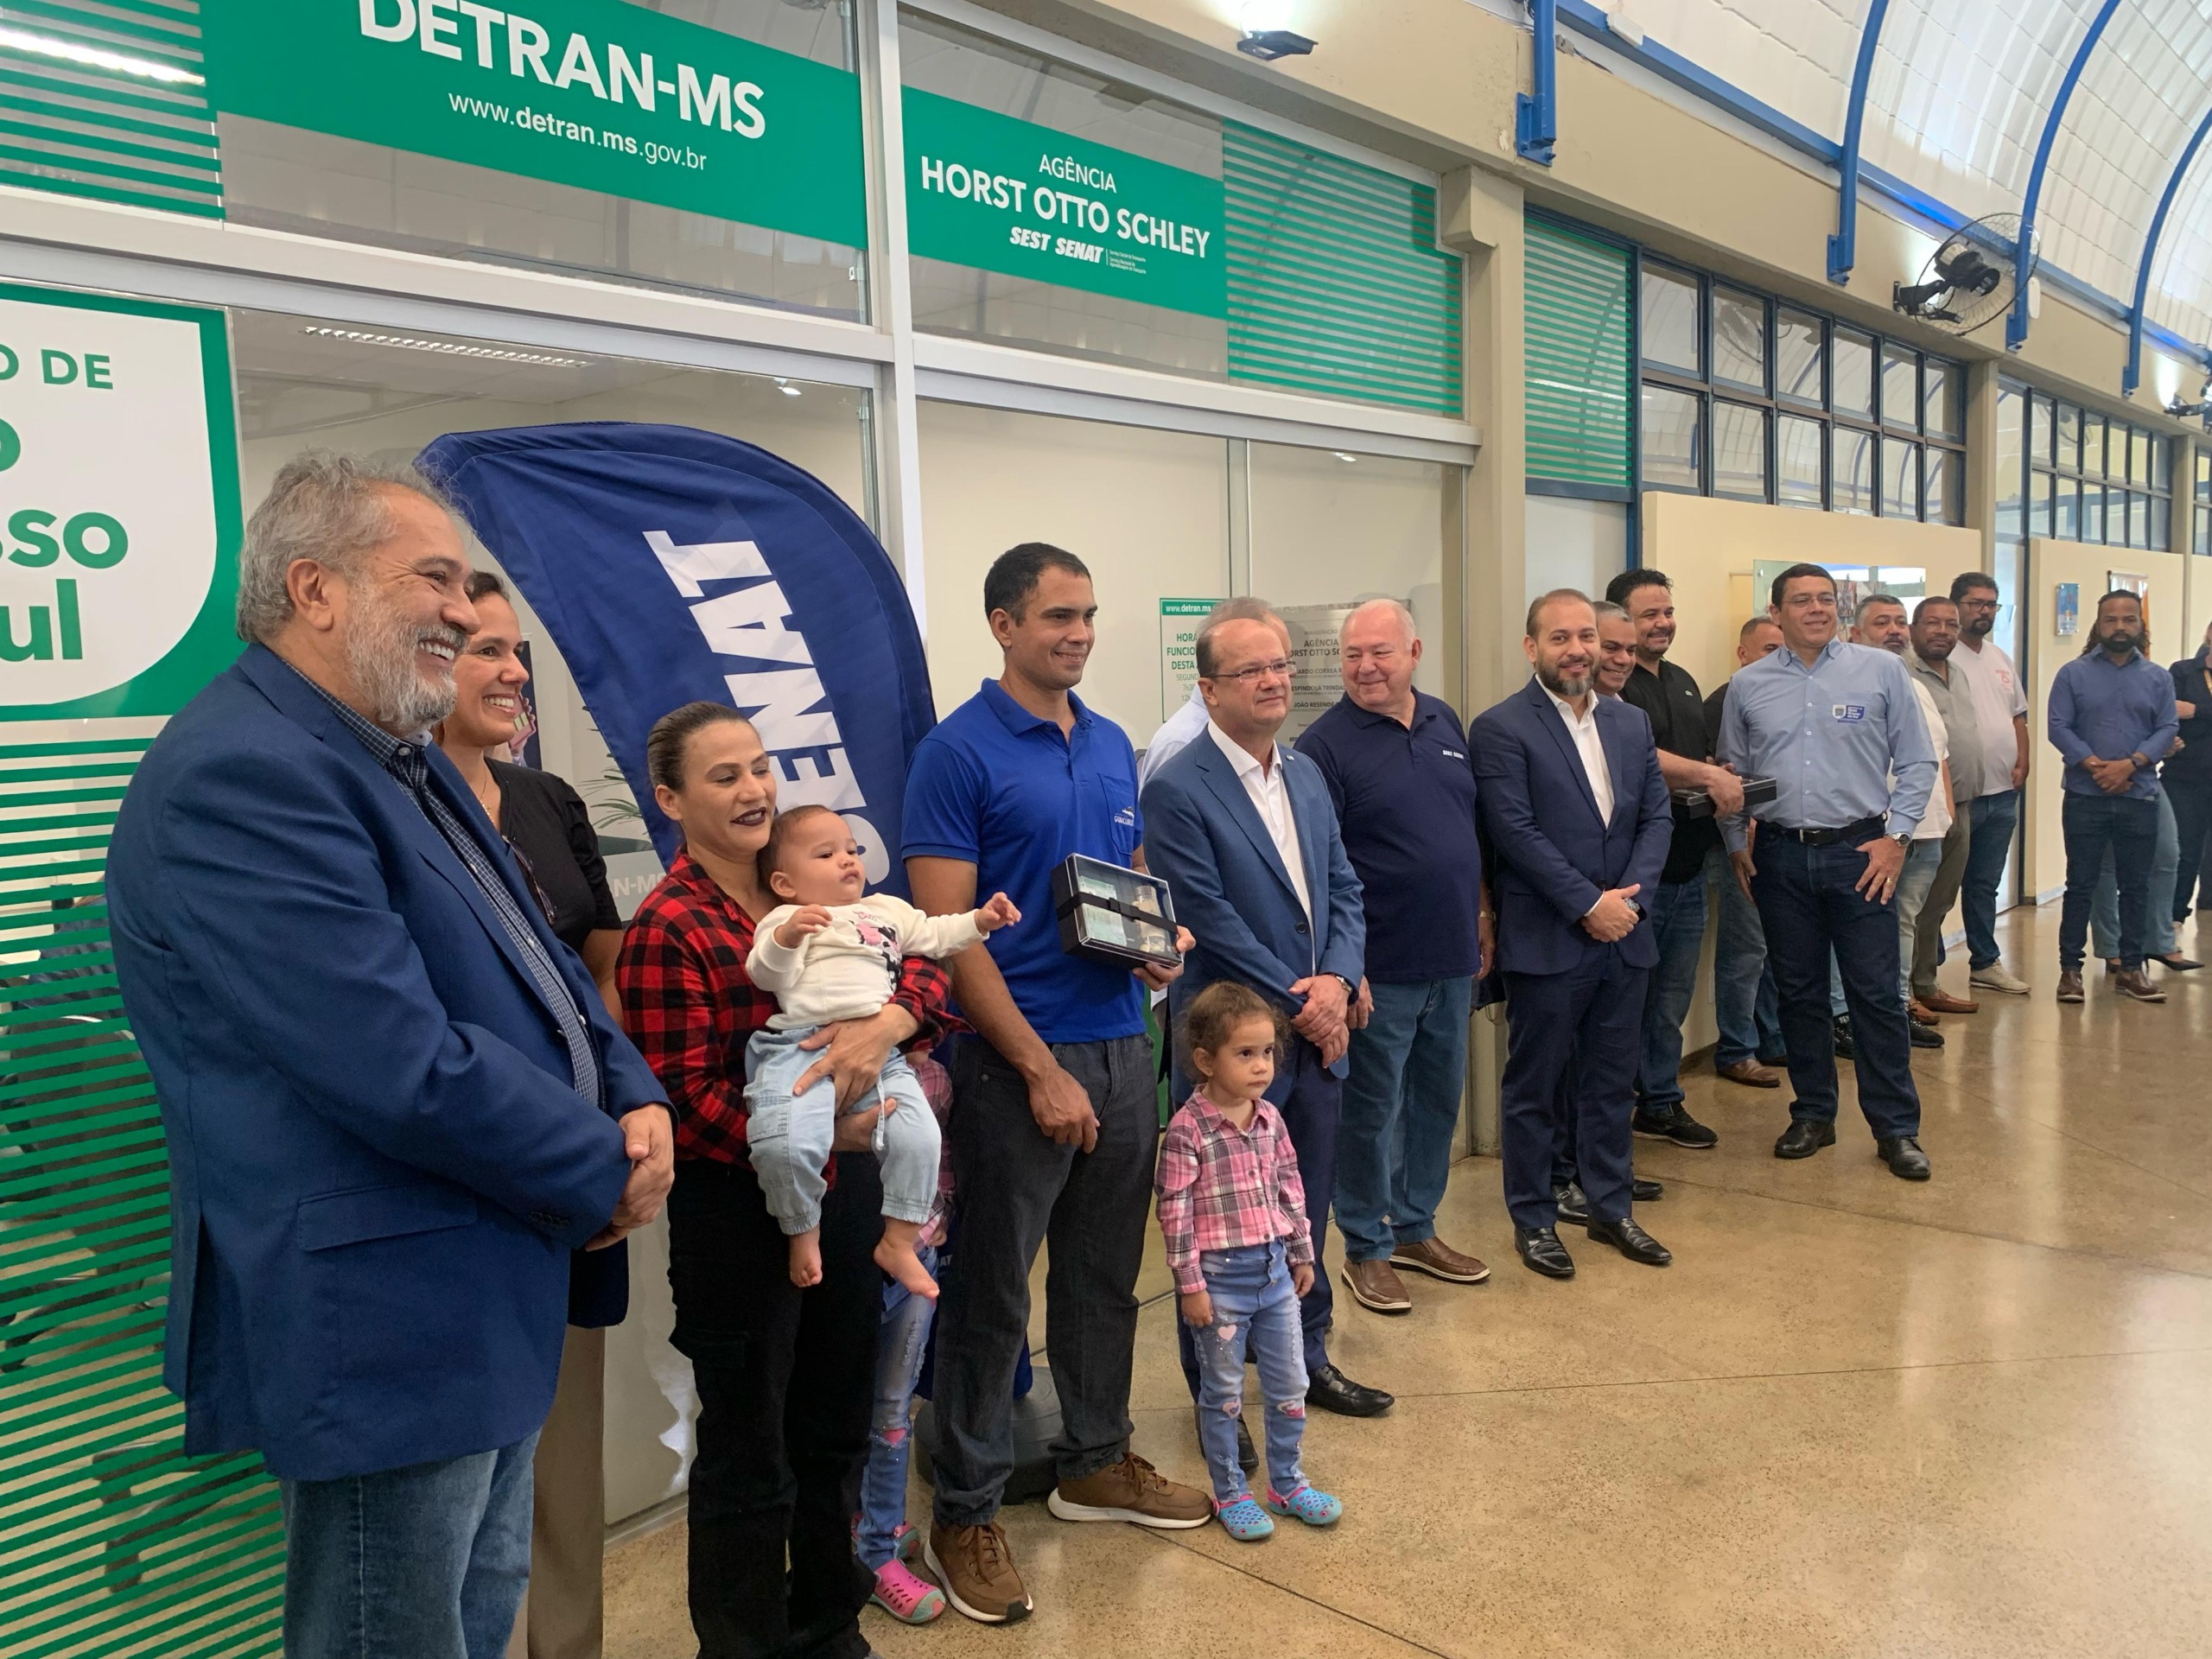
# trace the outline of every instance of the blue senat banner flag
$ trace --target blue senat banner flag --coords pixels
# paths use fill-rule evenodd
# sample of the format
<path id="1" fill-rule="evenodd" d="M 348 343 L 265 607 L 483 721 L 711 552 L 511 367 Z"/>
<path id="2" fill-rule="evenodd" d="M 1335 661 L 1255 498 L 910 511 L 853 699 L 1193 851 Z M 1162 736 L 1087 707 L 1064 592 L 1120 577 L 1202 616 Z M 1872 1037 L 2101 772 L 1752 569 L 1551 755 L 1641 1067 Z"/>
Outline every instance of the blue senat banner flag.
<path id="1" fill-rule="evenodd" d="M 899 858 L 904 781 L 911 752 L 935 720 L 921 639 L 897 570 L 864 523 L 820 480 L 753 444 L 689 427 L 602 422 L 448 434 L 423 449 L 417 465 L 442 485 L 546 626 L 639 802 L 661 858 L 672 858 L 677 836 L 655 805 L 645 768 L 646 736 L 658 717 L 693 700 L 726 702 L 753 719 L 778 770 L 779 808 L 817 803 L 845 815 L 866 855 L 870 882 L 906 892 Z"/>

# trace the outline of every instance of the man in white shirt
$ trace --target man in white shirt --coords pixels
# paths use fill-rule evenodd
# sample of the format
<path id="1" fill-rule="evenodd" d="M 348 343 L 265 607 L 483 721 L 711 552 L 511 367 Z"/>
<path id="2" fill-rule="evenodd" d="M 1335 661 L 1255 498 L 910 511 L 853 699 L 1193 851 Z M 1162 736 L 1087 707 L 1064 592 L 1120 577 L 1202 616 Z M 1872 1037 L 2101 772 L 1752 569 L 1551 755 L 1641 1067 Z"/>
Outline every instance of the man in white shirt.
<path id="1" fill-rule="evenodd" d="M 1992 638 L 2000 600 L 1993 576 L 1969 571 L 1954 579 L 1949 594 L 1960 610 L 1961 641 L 1949 659 L 1954 672 L 1962 674 L 1972 694 L 1982 757 L 1983 789 L 1967 804 L 1972 839 L 1961 896 L 1970 954 L 1970 986 L 2011 995 L 2027 995 L 2031 986 L 2004 968 L 1994 932 L 1997 894 L 2011 855 L 2031 754 L 2026 700 L 2017 667 Z"/>
<path id="2" fill-rule="evenodd" d="M 1202 687 L 1194 683 L 1189 698 L 1163 721 L 1140 756 L 1138 779 L 1140 792 L 1166 761 L 1207 731 L 1210 717 Z M 1286 660 L 1293 655 L 1287 627 L 1277 613 L 1262 598 L 1245 596 L 1225 600 L 1209 614 L 1207 630 L 1232 619 L 1263 622 L 1278 635 Z"/>

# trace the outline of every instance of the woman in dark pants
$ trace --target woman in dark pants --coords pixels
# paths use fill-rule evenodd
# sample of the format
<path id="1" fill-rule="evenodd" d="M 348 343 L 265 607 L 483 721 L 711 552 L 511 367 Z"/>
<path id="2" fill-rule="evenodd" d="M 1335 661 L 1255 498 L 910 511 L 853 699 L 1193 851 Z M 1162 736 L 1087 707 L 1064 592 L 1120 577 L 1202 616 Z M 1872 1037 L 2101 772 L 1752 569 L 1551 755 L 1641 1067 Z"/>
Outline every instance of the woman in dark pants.
<path id="1" fill-rule="evenodd" d="M 761 884 L 755 864 L 774 814 L 777 774 L 753 727 L 725 705 L 696 702 L 663 717 L 651 734 L 647 764 L 659 807 L 683 835 L 684 846 L 629 925 L 616 969 L 626 1027 L 677 1107 L 677 1175 L 669 1204 L 675 1346 L 692 1360 L 700 1408 L 689 1504 L 690 1608 L 703 1659 L 863 1659 L 870 1650 L 856 1624 L 874 1582 L 854 1555 L 851 1534 L 872 1417 L 881 1276 L 871 1254 L 880 1234 L 880 1185 L 868 1147 L 874 1111 L 841 1118 L 822 1224 L 823 1282 L 802 1292 L 790 1282 L 787 1245 L 747 1162 L 743 1090 L 746 1043 L 777 1009 L 743 971 L 757 920 L 780 902 Z M 866 1094 L 892 1049 L 941 1031 L 948 979 L 933 963 L 907 958 L 893 1001 L 874 1016 L 825 1028 L 821 1066 L 845 1103 Z"/>
<path id="2" fill-rule="evenodd" d="M 2173 916 L 2177 923 L 2186 918 L 2194 902 L 2199 909 L 2212 909 L 2212 861 L 2207 860 L 2207 837 L 2212 834 L 2212 627 L 2208 627 L 2205 643 L 2194 657 L 2173 664 L 2171 668 L 2181 721 L 2181 747 L 2165 760 L 2159 775 L 2175 812 L 2179 855 L 2173 894 Z M 2204 872 L 2204 893 L 2197 895 L 2201 871 Z"/>

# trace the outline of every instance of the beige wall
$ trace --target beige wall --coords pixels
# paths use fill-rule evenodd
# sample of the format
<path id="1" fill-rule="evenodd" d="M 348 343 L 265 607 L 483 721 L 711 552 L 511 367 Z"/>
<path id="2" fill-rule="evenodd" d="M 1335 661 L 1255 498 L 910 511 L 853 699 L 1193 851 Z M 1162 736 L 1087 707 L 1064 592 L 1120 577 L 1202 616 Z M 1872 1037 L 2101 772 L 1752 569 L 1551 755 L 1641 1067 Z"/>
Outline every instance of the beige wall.
<path id="1" fill-rule="evenodd" d="M 2033 746 L 2029 791 L 2025 898 L 2049 897 L 2065 885 L 2065 856 L 2060 824 L 2062 762 L 2048 740 L 2048 698 L 2052 680 L 2061 665 L 2079 655 L 2094 623 L 2097 600 L 2108 588 L 2111 571 L 2148 575 L 2151 584 L 2148 619 L 2155 659 L 2163 664 L 2187 654 L 2197 636 L 2183 632 L 2184 555 L 2111 548 L 2040 538 L 2030 543 L 2030 563 L 2035 587 L 2030 607 L 2029 661 L 2024 669 L 2029 685 L 2029 718 Z M 2080 632 L 2063 639 L 2055 632 L 2055 586 L 2064 582 L 2080 584 Z"/>

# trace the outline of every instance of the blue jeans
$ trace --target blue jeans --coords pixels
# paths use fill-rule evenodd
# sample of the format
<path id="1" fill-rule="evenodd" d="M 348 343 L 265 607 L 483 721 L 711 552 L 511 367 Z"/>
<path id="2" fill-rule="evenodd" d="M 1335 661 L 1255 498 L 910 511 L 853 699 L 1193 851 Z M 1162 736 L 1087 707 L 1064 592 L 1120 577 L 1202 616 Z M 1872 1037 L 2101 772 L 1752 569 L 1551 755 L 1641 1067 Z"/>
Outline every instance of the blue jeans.
<path id="1" fill-rule="evenodd" d="M 2158 798 L 2158 817 L 2155 843 L 2148 874 L 2147 907 L 2142 943 L 2148 954 L 2164 957 L 2176 950 L 2175 918 L 2172 913 L 2179 858 L 2177 823 L 2172 804 L 2163 787 Z M 2091 917 L 2091 933 L 2096 956 L 2107 958 L 2121 956 L 2118 885 L 2112 850 L 2107 847 L 2094 896 Z"/>
<path id="2" fill-rule="evenodd" d="M 1901 969 L 1901 991 L 1908 1001 L 1912 995 L 1911 978 L 1916 949 L 1918 920 L 1942 860 L 1943 839 L 1915 840 L 1909 852 L 1892 900 L 1897 914 Z M 1840 968 L 1832 950 L 1830 959 L 1830 1004 L 1832 1015 L 1840 1018 L 1847 1013 L 1847 1001 Z M 1940 926 L 1940 918 L 1929 925 Z"/>
<path id="3" fill-rule="evenodd" d="M 756 1031 L 747 1049 L 747 1154 L 768 1207 L 788 1236 L 818 1229 L 837 1111 L 833 1082 L 825 1076 L 795 1100 L 791 1087 L 821 1056 L 797 1046 L 817 1027 Z M 852 1109 L 860 1111 L 880 1101 L 884 1107 L 872 1143 L 880 1164 L 885 1217 L 919 1224 L 926 1220 L 938 1194 L 942 1142 L 937 1121 L 905 1056 L 894 1052 L 884 1065 L 875 1090 Z"/>
<path id="4" fill-rule="evenodd" d="M 1898 973 L 1901 952 L 1894 901 L 1872 902 L 1855 888 L 1867 861 L 1851 842 L 1815 848 L 1776 834 L 1761 834 L 1754 847 L 1753 887 L 1777 981 L 1793 1090 L 1792 1119 L 1833 1123 L 1839 1101 L 1827 984 L 1831 950 L 1840 969 L 1853 1027 L 1859 1104 L 1878 1139 L 1917 1135 L 1921 1106 L 1910 1071 L 1910 1033 Z"/>
<path id="5" fill-rule="evenodd" d="M 529 1578 L 536 1433 L 504 1448 L 361 1476 L 316 1481 L 279 1480 L 287 1546 L 283 1649 L 288 1659 L 501 1659 Z"/>
<path id="6" fill-rule="evenodd" d="M 2008 790 L 1976 798 L 1968 805 L 1972 837 L 1961 896 L 1969 950 L 1970 970 L 1979 971 L 1999 962 L 2000 954 L 1994 933 L 1997 894 L 2011 858 L 2018 821 L 2019 797 L 2017 791 Z"/>
<path id="7" fill-rule="evenodd" d="M 1338 1134 L 1334 1211 L 1350 1262 L 1388 1259 L 1397 1244 L 1414 1244 L 1434 1236 L 1434 1214 L 1446 1189 L 1464 1086 L 1473 981 L 1465 976 L 1423 982 L 1370 984 L 1374 1007 L 1367 1027 L 1352 1033 Z"/>
<path id="8" fill-rule="evenodd" d="M 1719 1035 L 1714 1061 L 1717 1069 L 1782 1054 L 1784 1047 L 1779 1018 L 1777 994 L 1768 963 L 1765 941 L 1756 906 L 1741 890 L 1725 850 L 1716 849 L 1707 858 L 1706 878 L 1719 887 L 1719 918 L 1713 969 L 1715 1013 Z"/>
<path id="9" fill-rule="evenodd" d="M 2095 887 L 2108 850 L 2115 864 L 2118 891 L 2118 955 L 2124 969 L 2141 969 L 2146 933 L 2151 869 L 2158 838 L 2159 818 L 2156 800 L 2068 791 L 2063 798 L 2063 825 L 2067 861 L 2059 943 L 2062 969 L 2078 971 L 2082 963 Z"/>
<path id="10" fill-rule="evenodd" d="M 1642 1026 L 1640 1059 L 1636 1083 L 1637 1110 L 1641 1113 L 1668 1112 L 1680 1106 L 1685 1096 L 1680 1082 L 1683 1024 L 1693 1001 L 1706 922 L 1707 888 L 1701 874 L 1682 882 L 1658 884 L 1646 908 L 1659 953 L 1658 963 L 1649 974 Z"/>
<path id="11" fill-rule="evenodd" d="M 911 1446 L 912 1402 L 937 1307 L 930 1299 L 915 1295 L 887 1274 L 883 1289 L 881 1321 L 878 1336 L 874 1410 L 870 1432 L 868 1460 L 862 1473 L 856 1551 L 859 1560 L 873 1572 L 886 1565 L 896 1554 L 898 1529 L 905 1523 Z M 925 1269 L 935 1276 L 940 1260 L 937 1249 L 923 1244 L 917 1251 Z"/>
<path id="12" fill-rule="evenodd" d="M 1201 1253 L 1200 1266 L 1212 1306 L 1212 1320 L 1192 1332 L 1199 1362 L 1198 1419 L 1201 1440 L 1217 1502 L 1226 1503 L 1248 1494 L 1249 1487 L 1238 1462 L 1235 1423 L 1241 1414 L 1247 1354 L 1255 1364 L 1266 1410 L 1265 1454 L 1269 1485 L 1285 1497 L 1304 1484 L 1300 1458 L 1308 1376 L 1305 1363 L 1300 1309 L 1283 1245 L 1276 1243 Z"/>

